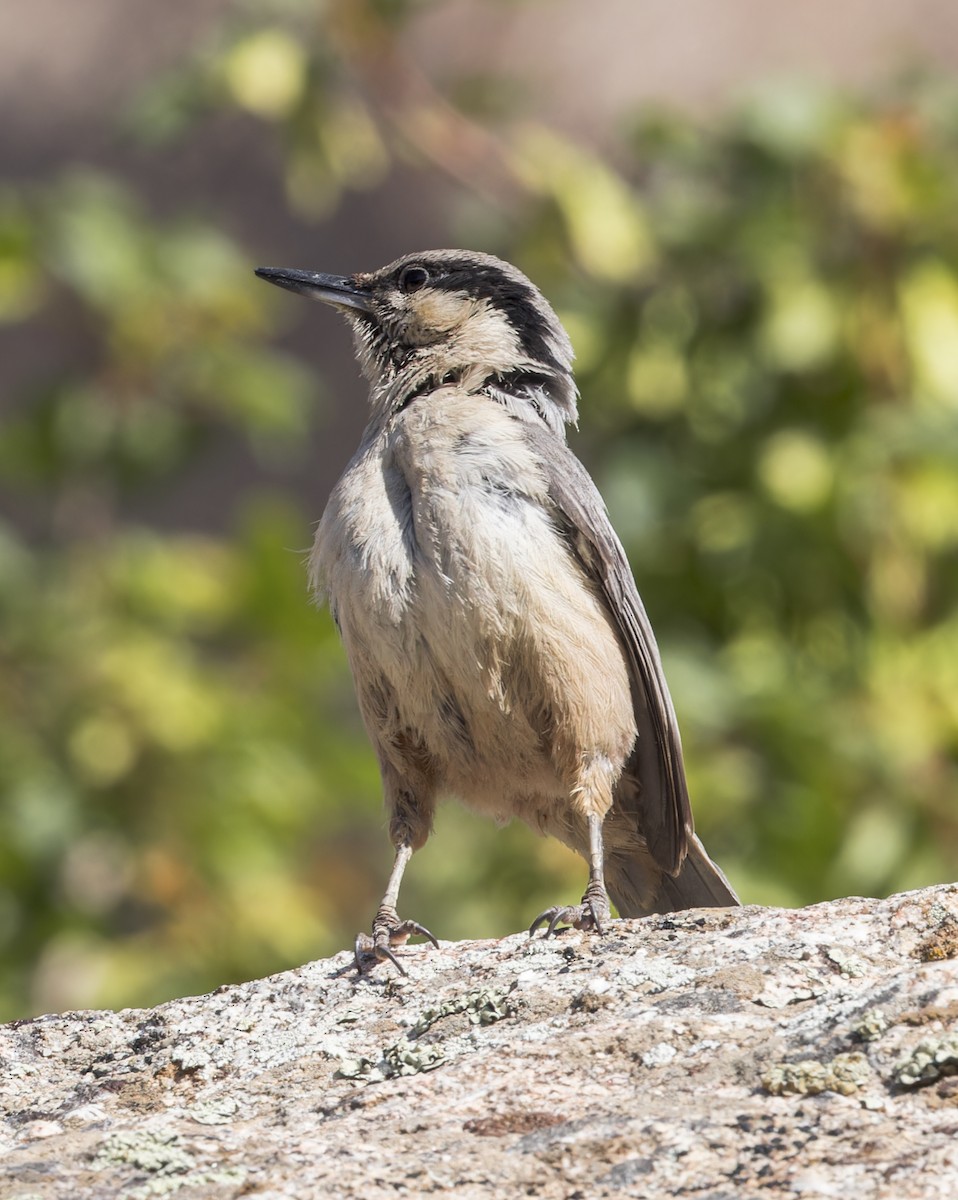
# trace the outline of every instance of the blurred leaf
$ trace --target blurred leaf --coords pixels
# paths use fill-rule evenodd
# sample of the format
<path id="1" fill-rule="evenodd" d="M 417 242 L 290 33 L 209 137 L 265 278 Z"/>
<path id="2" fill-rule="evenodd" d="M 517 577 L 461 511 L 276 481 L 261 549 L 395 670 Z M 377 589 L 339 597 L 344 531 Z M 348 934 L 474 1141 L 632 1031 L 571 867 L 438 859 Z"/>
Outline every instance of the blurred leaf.
<path id="1" fill-rule="evenodd" d="M 572 249 L 585 269 L 599 278 L 618 282 L 631 281 L 648 269 L 655 256 L 655 250 L 640 198 L 632 192 L 610 167 L 580 148 L 541 127 L 529 126 L 519 140 L 515 167 L 530 187 L 553 197 L 564 217 Z"/>
<path id="2" fill-rule="evenodd" d="M 843 117 L 844 104 L 838 96 L 807 80 L 788 78 L 771 81 L 756 89 L 742 108 L 739 118 L 744 135 L 765 149 L 786 158 L 815 157 L 829 144 Z"/>
<path id="3" fill-rule="evenodd" d="M 905 275 L 901 282 L 900 297 L 906 342 L 913 361 L 919 393 L 924 397 L 952 408 L 958 408 L 958 277 L 941 261 L 921 263 Z"/>
<path id="4" fill-rule="evenodd" d="M 821 506 L 828 497 L 833 479 L 833 468 L 826 448 L 820 441 L 797 430 L 782 430 L 772 436 L 762 450 L 758 468 L 761 481 L 773 499 L 784 507 L 800 511 L 810 511 Z"/>
<path id="5" fill-rule="evenodd" d="M 224 76 L 231 96 L 238 104 L 259 116 L 275 120 L 288 116 L 301 99 L 305 88 L 308 60 L 303 48 L 281 27 L 267 27 L 258 30 L 233 45 L 223 63 Z"/>

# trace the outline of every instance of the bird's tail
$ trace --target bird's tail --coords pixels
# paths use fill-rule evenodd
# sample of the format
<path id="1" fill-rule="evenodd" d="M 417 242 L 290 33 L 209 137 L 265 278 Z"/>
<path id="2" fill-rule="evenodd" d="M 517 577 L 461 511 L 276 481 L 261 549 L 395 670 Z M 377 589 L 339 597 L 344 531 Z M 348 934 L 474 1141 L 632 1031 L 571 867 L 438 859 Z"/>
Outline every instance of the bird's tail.
<path id="1" fill-rule="evenodd" d="M 710 858 L 698 837 L 693 834 L 689 838 L 688 851 L 677 876 L 672 877 L 657 868 L 649 855 L 643 854 L 627 858 L 617 855 L 607 862 L 607 883 L 610 896 L 622 917 L 638 917 L 656 913 L 666 913 L 701 907 L 728 907 L 740 905 L 740 901 L 722 871 Z"/>

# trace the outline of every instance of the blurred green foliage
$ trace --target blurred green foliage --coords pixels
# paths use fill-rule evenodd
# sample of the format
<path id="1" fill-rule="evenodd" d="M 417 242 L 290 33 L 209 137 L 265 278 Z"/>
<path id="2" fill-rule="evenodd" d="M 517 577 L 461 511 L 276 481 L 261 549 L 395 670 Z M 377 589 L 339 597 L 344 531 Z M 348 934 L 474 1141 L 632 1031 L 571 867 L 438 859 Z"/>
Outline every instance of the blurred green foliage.
<path id="1" fill-rule="evenodd" d="M 462 240 L 516 260 L 555 302 L 577 346 L 584 431 L 574 442 L 602 485 L 660 639 L 683 728 L 699 829 L 748 901 L 797 903 L 859 891 L 877 893 L 955 877 L 958 840 L 958 95 L 935 79 L 912 82 L 870 102 L 781 85 L 707 125 L 672 114 L 643 114 L 601 153 L 488 104 L 456 109 L 449 98 L 487 95 L 481 80 L 449 80 L 447 95 L 404 86 L 401 27 L 415 4 L 282 2 L 249 6 L 201 55 L 146 89 L 130 125 L 158 153 L 212 109 L 241 110 L 270 130 L 291 206 L 319 221 L 353 188 L 375 186 L 397 159 L 460 182 Z M 143 1003 L 280 968 L 342 947 L 371 916 L 389 863 L 375 764 L 357 719 L 344 662 L 327 615 L 308 608 L 302 562 L 313 519 L 289 495 L 251 495 L 227 537 L 147 530 L 124 515 L 138 489 L 175 493 L 186 468 L 219 438 L 238 434 L 272 460 L 305 443 L 319 386 L 312 369 L 272 346 L 278 319 L 295 311 L 249 276 L 260 252 L 233 243 L 209 221 L 154 222 L 121 181 L 72 170 L 52 185 L 0 192 L 0 322 L 25 330 L 52 319 L 83 331 L 83 368 L 50 369 L 10 405 L 0 436 L 0 484 L 39 514 L 37 537 L 0 524 L 0 923 L 2 1016 L 62 1005 Z M 566 851 L 517 827 L 502 831 L 449 807 L 410 871 L 401 907 L 446 937 L 510 932 L 559 895 L 578 895 L 584 871 Z"/>

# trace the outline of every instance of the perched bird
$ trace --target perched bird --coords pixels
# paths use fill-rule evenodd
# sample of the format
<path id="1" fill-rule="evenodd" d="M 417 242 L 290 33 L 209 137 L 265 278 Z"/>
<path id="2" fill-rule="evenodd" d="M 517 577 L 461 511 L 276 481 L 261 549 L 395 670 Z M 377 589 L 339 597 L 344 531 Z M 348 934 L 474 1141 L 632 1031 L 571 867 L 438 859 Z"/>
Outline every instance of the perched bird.
<path id="1" fill-rule="evenodd" d="M 358 361 L 370 385 L 371 415 L 359 447 L 328 500 L 310 558 L 315 593 L 326 596 L 346 649 L 365 726 L 378 756 L 396 861 L 371 931 L 356 938 L 357 966 L 386 958 L 402 969 L 392 950 L 416 933 L 436 941 L 422 925 L 397 916 L 399 886 L 410 856 L 428 840 L 438 799 L 446 793 L 502 822 L 514 817 L 572 847 L 589 862 L 589 881 L 581 904 L 547 909 L 529 930 L 566 924 L 601 932 L 610 914 L 610 896 L 623 917 L 739 902 L 694 833 L 678 727 L 653 634 L 626 558 L 595 483 L 565 443 L 565 425 L 578 419 L 571 344 L 559 320 L 537 288 L 515 267 L 488 254 L 434 249 L 406 256 L 379 270 L 345 277 L 302 270 L 260 268 L 260 278 L 337 307 L 352 327 Z"/>

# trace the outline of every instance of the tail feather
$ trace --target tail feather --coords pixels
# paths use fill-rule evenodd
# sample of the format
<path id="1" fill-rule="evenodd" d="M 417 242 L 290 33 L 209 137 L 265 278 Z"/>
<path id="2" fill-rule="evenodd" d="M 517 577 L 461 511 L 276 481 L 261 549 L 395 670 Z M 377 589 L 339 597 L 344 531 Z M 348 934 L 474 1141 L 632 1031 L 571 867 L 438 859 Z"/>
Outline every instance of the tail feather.
<path id="1" fill-rule="evenodd" d="M 661 871 L 647 853 L 628 857 L 617 855 L 607 862 L 607 883 L 610 896 L 622 917 L 638 917 L 656 913 L 666 913 L 701 907 L 728 907 L 740 905 L 740 901 L 722 871 L 710 858 L 698 837 L 693 834 L 689 836 L 688 852 L 676 877 Z"/>
<path id="2" fill-rule="evenodd" d="M 738 906 L 740 901 L 721 869 L 710 857 L 698 837 L 694 834 L 690 837 L 688 852 L 679 873 L 675 878 L 664 874 L 659 896 L 662 906 L 654 911 L 666 912 L 701 907 L 723 907 Z"/>

